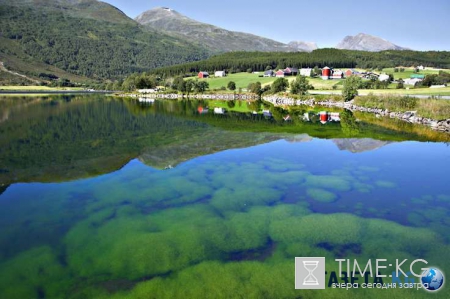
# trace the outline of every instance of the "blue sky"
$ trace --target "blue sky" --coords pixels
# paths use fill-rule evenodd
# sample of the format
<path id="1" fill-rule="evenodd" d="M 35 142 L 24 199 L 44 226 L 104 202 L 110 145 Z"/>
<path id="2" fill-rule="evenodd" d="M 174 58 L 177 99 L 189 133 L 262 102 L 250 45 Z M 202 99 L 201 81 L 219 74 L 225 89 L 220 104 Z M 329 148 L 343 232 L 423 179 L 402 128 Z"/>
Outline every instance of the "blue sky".
<path id="1" fill-rule="evenodd" d="M 308 1 L 300 0 L 283 1 L 253 0 L 228 0 L 224 1 L 206 0 L 168 0 L 164 1 L 154 0 L 102 0 L 117 7 L 133 18 L 145 10 L 161 6 L 169 7 L 193 19 L 218 26 L 230 30 L 246 32 L 284 42 L 295 40 L 310 41 L 316 42 L 319 47 L 334 46 L 347 35 L 355 35 L 361 32 L 381 37 L 401 46 L 417 50 L 450 50 L 450 0 L 410 0 L 406 1 L 400 0 L 351 1 L 347 0 L 312 0 Z"/>

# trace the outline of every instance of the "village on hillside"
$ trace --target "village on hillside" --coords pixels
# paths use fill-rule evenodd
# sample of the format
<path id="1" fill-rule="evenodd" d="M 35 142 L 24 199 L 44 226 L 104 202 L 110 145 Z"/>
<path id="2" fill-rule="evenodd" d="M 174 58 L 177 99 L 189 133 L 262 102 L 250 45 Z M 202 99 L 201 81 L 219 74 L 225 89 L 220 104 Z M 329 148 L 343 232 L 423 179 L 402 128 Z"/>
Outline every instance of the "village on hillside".
<path id="1" fill-rule="evenodd" d="M 393 76 L 385 73 L 378 73 L 371 71 L 364 71 L 351 68 L 346 70 L 336 69 L 327 66 L 322 68 L 320 78 L 324 80 L 337 80 L 347 78 L 351 76 L 357 76 L 369 80 L 388 81 L 393 83 L 397 83 L 401 81 L 404 85 L 409 85 L 414 86 L 425 78 L 425 74 L 412 73 L 409 78 L 402 78 L 395 81 Z M 313 77 L 315 73 L 313 68 L 302 68 L 288 67 L 277 71 L 273 70 L 269 70 L 265 71 L 262 77 L 274 77 L 281 78 L 295 76 L 299 75 L 307 77 Z M 207 71 L 201 71 L 197 74 L 199 79 L 204 79 L 212 77 Z M 213 77 L 218 78 L 226 77 L 228 72 L 221 70 L 223 71 L 215 71 Z M 417 72 L 427 69 L 423 66 L 414 67 L 416 73 Z M 435 87 L 445 87 L 445 85 L 441 86 L 432 86 Z M 259 72 L 253 72 L 253 74 L 259 74 Z"/>

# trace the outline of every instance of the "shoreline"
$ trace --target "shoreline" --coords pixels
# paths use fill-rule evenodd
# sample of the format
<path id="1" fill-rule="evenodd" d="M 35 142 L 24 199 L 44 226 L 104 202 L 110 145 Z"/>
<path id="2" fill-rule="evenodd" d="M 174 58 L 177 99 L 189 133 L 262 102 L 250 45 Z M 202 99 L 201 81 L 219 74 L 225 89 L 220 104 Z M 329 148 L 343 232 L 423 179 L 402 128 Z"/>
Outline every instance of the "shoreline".
<path id="1" fill-rule="evenodd" d="M 297 106 L 304 105 L 314 107 L 314 106 L 335 107 L 354 111 L 365 112 L 374 114 L 378 117 L 386 117 L 395 118 L 407 122 L 428 126 L 433 130 L 450 133 L 450 118 L 442 120 L 438 120 L 419 116 L 416 111 L 409 111 L 401 112 L 391 111 L 387 109 L 375 108 L 371 108 L 355 105 L 353 100 L 346 102 L 341 101 L 337 102 L 329 100 L 321 101 L 316 101 L 315 99 L 303 100 L 297 100 L 292 98 L 273 95 L 262 97 L 263 100 L 272 104 L 275 106 Z"/>

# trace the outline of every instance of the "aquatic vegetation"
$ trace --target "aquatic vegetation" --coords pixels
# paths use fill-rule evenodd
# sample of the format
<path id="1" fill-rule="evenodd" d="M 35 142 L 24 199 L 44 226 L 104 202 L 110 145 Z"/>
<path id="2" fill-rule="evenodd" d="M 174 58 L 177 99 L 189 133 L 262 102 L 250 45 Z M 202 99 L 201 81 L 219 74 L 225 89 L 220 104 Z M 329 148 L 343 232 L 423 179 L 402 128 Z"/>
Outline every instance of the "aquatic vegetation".
<path id="1" fill-rule="evenodd" d="M 316 189 L 307 189 L 307 192 L 308 196 L 309 196 L 315 200 L 321 202 L 328 203 L 336 201 L 337 197 L 336 194 L 330 192 L 325 190 L 314 188 Z"/>
<path id="2" fill-rule="evenodd" d="M 409 223 L 413 224 L 413 225 L 418 227 L 423 226 L 427 223 L 428 223 L 428 219 L 427 221 L 424 216 L 423 217 L 420 213 L 414 212 L 410 213 L 409 213 L 407 217 Z"/>
<path id="3" fill-rule="evenodd" d="M 351 185 L 349 181 L 345 179 L 338 176 L 322 175 L 311 175 L 306 178 L 305 186 L 312 187 L 331 189 L 341 191 L 347 191 L 351 190 Z"/>
<path id="4" fill-rule="evenodd" d="M 14 299 L 47 297 L 48 298 L 57 298 L 64 294 L 70 285 L 70 278 L 67 271 L 60 264 L 54 252 L 48 247 L 37 247 L 24 252 L 20 253 L 12 259 L 0 264 L 0 298 Z"/>
<path id="5" fill-rule="evenodd" d="M 450 195 L 443 194 L 439 194 L 437 197 L 438 201 L 445 202 L 450 202 Z"/>
<path id="6" fill-rule="evenodd" d="M 395 188 L 397 186 L 396 183 L 388 181 L 379 180 L 375 182 L 375 185 L 379 187 L 386 188 Z"/>

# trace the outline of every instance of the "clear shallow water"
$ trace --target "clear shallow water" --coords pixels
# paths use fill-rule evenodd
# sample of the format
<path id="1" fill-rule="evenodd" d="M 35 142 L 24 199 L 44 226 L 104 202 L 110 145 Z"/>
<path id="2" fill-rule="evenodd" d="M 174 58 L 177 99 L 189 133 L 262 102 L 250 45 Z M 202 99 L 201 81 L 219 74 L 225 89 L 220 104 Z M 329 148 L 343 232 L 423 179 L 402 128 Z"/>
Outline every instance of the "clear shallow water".
<path id="1" fill-rule="evenodd" d="M 109 99 L 65 98 L 57 100 L 23 101 L 8 105 L 9 118 L 0 125 L 2 136 L 1 158 L 3 191 L 0 200 L 0 298 L 11 298 L 322 298 L 326 296 L 334 298 L 425 298 L 431 296 L 424 291 L 398 290 L 355 290 L 295 291 L 293 269 L 295 256 L 326 256 L 328 272 L 337 271 L 334 258 L 354 258 L 365 263 L 369 258 L 404 259 L 422 258 L 450 274 L 450 187 L 448 183 L 450 149 L 447 143 L 406 141 L 443 138 L 427 132 L 422 135 L 406 130 L 399 134 L 395 130 L 360 121 L 358 136 L 342 136 L 338 126 L 306 128 L 299 124 L 274 123 L 269 128 L 264 120 L 221 118 L 201 119 L 193 113 L 199 103 L 193 102 L 181 109 L 172 102 L 145 107 L 133 103 Z M 248 128 L 233 131 L 227 127 L 231 121 Z M 445 287 L 434 297 L 447 298 L 450 291 Z M 305 131 L 310 134 L 323 134 L 333 139 L 310 138 Z M 402 142 L 398 142 L 396 135 L 402 135 Z M 380 140 L 365 138 L 379 136 Z M 169 164 L 176 167 L 164 170 Z"/>

